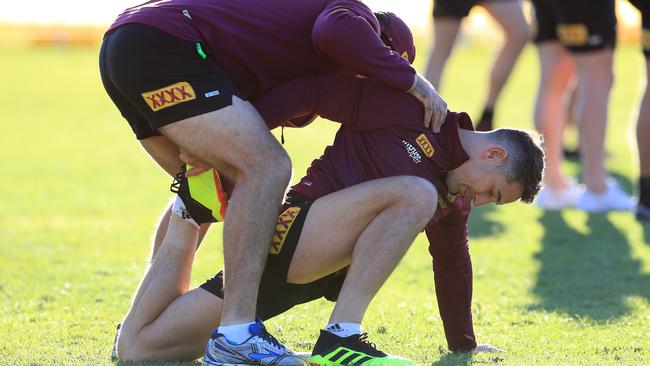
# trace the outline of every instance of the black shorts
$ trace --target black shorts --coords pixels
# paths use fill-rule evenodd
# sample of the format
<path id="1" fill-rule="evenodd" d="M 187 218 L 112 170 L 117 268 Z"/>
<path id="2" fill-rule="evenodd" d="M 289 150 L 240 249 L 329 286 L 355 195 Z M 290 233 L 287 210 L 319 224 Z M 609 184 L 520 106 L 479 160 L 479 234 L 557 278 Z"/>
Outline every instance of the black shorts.
<path id="1" fill-rule="evenodd" d="M 257 316 L 265 320 L 282 313 L 297 305 L 324 297 L 335 302 L 345 275 L 338 272 L 306 284 L 293 284 L 287 283 L 287 275 L 292 258 L 302 231 L 307 214 L 313 201 L 304 201 L 295 203 L 288 203 L 283 206 L 282 211 L 278 218 L 276 229 L 270 248 L 258 295 L 257 310 Z M 203 283 L 200 287 L 223 299 L 223 271 L 221 271 L 212 278 Z"/>
<path id="2" fill-rule="evenodd" d="M 496 1 L 517 1 L 515 0 L 434 0 L 433 5 L 433 18 L 449 18 L 462 19 L 468 15 L 472 7 L 478 4 Z"/>
<path id="3" fill-rule="evenodd" d="M 532 0 L 535 9 L 536 27 L 534 38 L 534 43 L 540 43 L 548 41 L 560 41 L 570 52 L 582 52 L 600 50 L 606 47 L 614 47 L 616 42 L 616 29 L 615 0 Z"/>
<path id="4" fill-rule="evenodd" d="M 103 84 L 107 92 L 123 116 L 129 123 L 136 136 L 139 140 L 158 135 L 157 129 L 173 122 L 221 109 L 232 104 L 232 96 L 237 95 L 232 81 L 217 64 L 207 48 L 200 43 L 180 39 L 150 26 L 138 24 L 129 24 L 120 27 L 105 36 L 102 44 L 99 57 L 100 71 Z"/>
<path id="5" fill-rule="evenodd" d="M 644 56 L 649 59 L 650 55 L 650 1 L 646 0 L 628 0 L 641 12 L 642 26 L 642 30 L 641 43 L 643 50 Z"/>

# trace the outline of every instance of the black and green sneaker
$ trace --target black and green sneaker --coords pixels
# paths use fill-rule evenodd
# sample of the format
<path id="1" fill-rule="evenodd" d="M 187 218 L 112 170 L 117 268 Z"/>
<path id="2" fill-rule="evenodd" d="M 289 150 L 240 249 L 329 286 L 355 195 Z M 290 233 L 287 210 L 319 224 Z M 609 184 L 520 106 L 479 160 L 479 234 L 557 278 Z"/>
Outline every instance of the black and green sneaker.
<path id="1" fill-rule="evenodd" d="M 222 222 L 224 218 L 228 204 L 227 194 L 224 192 L 219 175 L 215 169 L 211 169 L 199 175 L 187 178 L 185 174 L 189 166 L 183 165 L 180 170 L 176 175 L 171 185 L 170 189 L 173 193 L 177 193 L 185 205 L 188 215 L 199 224 L 205 223 Z"/>
<path id="2" fill-rule="evenodd" d="M 320 335 L 317 341 L 311 356 L 308 361 L 309 366 L 349 366 L 410 365 L 415 365 L 414 361 L 402 357 L 389 355 L 377 349 L 374 344 L 368 341 L 367 337 L 367 333 L 358 334 L 343 338 L 325 330 L 321 330 Z"/>

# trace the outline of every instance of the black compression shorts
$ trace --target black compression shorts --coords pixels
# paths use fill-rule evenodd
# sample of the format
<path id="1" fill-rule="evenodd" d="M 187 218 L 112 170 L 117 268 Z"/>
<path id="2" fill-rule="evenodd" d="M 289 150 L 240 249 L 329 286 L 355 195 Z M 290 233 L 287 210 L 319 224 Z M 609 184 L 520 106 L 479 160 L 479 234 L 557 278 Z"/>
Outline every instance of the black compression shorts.
<path id="1" fill-rule="evenodd" d="M 582 52 L 599 50 L 608 47 L 614 47 L 616 42 L 616 28 L 615 5 L 614 0 L 532 0 L 535 9 L 536 23 L 536 30 L 534 38 L 535 43 L 540 43 L 548 41 L 560 41 L 570 52 Z"/>
<path id="2" fill-rule="evenodd" d="M 344 276 L 336 273 L 306 284 L 293 284 L 287 283 L 287 275 L 289 267 L 304 225 L 305 219 L 313 201 L 303 201 L 295 203 L 288 203 L 283 206 L 282 211 L 278 218 L 276 228 L 259 289 L 257 307 L 257 316 L 265 320 L 282 313 L 297 305 L 324 297 L 330 300 L 335 300 L 342 284 Z M 200 287 L 208 291 L 218 297 L 223 298 L 223 271 L 221 271 L 212 278 L 203 283 Z"/>
<path id="3" fill-rule="evenodd" d="M 237 94 L 231 80 L 217 64 L 207 48 L 200 43 L 180 39 L 150 26 L 138 24 L 129 24 L 120 27 L 108 34 L 103 40 L 99 58 L 101 78 L 107 92 L 123 116 L 129 123 L 136 136 L 139 140 L 158 135 L 158 128 L 174 122 L 224 108 L 232 104 L 232 96 Z"/>
<path id="4" fill-rule="evenodd" d="M 650 1 L 646 0 L 628 0 L 641 12 L 642 26 L 642 30 L 641 43 L 643 50 L 644 56 L 649 59 L 650 55 Z"/>
<path id="5" fill-rule="evenodd" d="M 451 18 L 460 19 L 466 17 L 469 13 L 472 7 L 478 4 L 496 1 L 517 1 L 515 0 L 434 0 L 433 5 L 433 18 Z"/>

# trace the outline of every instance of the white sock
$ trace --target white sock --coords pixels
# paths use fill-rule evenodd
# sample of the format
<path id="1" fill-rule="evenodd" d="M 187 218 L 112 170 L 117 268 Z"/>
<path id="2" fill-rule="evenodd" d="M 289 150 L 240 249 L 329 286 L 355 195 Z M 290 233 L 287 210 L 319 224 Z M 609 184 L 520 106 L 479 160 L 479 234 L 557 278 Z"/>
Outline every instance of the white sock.
<path id="1" fill-rule="evenodd" d="M 330 324 L 326 326 L 324 330 L 325 330 L 343 338 L 362 333 L 361 332 L 361 323 L 333 323 L 335 324 Z"/>
<path id="2" fill-rule="evenodd" d="M 175 200 L 172 205 L 172 210 L 171 208 L 172 213 L 176 215 L 190 223 L 197 228 L 199 228 L 199 224 L 192 218 L 187 210 L 185 205 L 179 196 L 177 195 Z"/>
<path id="3" fill-rule="evenodd" d="M 233 344 L 240 344 L 247 340 L 251 335 L 249 331 L 249 326 L 256 323 L 254 322 L 247 323 L 237 324 L 226 326 L 218 326 L 218 332 L 224 335 L 229 342 Z"/>

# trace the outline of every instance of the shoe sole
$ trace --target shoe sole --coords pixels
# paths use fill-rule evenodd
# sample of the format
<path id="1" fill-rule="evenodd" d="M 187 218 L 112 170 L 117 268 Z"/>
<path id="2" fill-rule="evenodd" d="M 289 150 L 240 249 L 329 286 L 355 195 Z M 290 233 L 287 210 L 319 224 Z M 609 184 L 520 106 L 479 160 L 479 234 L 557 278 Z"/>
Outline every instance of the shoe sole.
<path id="1" fill-rule="evenodd" d="M 204 366 L 248 366 L 255 365 L 259 366 L 262 364 L 256 363 L 243 364 L 237 363 L 238 364 L 228 363 L 224 363 L 209 361 L 202 361 L 201 365 Z M 306 363 L 302 364 L 306 366 Z"/>
<path id="2" fill-rule="evenodd" d="M 240 363 L 225 363 L 211 360 L 207 360 L 203 359 L 201 365 L 204 366 L 248 366 L 255 365 L 259 366 L 264 364 L 256 363 L 248 363 L 244 364 Z M 311 355 L 311 353 L 296 352 L 297 355 Z M 303 361 L 302 366 L 307 365 L 307 361 Z"/>

